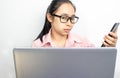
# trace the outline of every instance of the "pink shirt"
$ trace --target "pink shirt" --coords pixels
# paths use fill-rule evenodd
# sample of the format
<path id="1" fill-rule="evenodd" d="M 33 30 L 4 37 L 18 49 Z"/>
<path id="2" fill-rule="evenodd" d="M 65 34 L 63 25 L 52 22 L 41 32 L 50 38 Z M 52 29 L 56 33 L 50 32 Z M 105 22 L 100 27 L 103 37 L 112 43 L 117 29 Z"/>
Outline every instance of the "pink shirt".
<path id="1" fill-rule="evenodd" d="M 94 44 L 93 44 L 86 39 L 85 38 L 81 38 L 80 36 L 73 34 L 70 33 L 68 36 L 68 38 L 66 42 L 65 47 L 69 47 L 67 48 L 72 47 L 94 47 Z M 40 39 L 38 39 L 34 41 L 33 40 L 32 47 L 40 48 L 41 47 L 58 47 L 56 46 L 55 46 L 51 39 L 51 34 L 50 36 L 51 32 L 49 32 L 49 33 L 43 36 L 43 42 L 40 41 Z"/>

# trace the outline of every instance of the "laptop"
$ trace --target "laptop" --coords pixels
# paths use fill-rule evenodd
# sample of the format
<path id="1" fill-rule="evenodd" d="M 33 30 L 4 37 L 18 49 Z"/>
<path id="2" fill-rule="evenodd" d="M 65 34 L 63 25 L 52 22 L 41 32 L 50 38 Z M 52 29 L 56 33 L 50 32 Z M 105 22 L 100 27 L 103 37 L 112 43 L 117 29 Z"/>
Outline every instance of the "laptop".
<path id="1" fill-rule="evenodd" d="M 16 74 L 16 78 L 114 78 L 114 74 L 116 58 L 117 50 L 116 48 L 14 48 L 13 53 L 14 57 L 15 69 Z"/>

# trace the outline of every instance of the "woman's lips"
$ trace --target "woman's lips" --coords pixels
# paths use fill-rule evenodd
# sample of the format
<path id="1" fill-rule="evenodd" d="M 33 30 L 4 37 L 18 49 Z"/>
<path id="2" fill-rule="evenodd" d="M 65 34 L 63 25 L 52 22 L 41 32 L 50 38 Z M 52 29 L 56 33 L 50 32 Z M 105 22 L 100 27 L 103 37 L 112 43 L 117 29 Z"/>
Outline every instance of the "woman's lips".
<path id="1" fill-rule="evenodd" d="M 71 29 L 64 29 L 65 32 L 69 33 Z"/>

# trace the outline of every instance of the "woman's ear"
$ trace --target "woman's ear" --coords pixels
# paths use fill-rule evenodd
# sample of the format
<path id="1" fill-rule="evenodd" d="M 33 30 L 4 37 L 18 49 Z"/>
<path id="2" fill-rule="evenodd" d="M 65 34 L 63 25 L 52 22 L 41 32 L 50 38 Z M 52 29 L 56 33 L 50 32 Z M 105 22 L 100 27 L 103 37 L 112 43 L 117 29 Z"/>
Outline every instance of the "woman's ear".
<path id="1" fill-rule="evenodd" d="M 52 22 L 53 19 L 51 14 L 49 13 L 46 14 L 46 15 L 49 22 Z"/>

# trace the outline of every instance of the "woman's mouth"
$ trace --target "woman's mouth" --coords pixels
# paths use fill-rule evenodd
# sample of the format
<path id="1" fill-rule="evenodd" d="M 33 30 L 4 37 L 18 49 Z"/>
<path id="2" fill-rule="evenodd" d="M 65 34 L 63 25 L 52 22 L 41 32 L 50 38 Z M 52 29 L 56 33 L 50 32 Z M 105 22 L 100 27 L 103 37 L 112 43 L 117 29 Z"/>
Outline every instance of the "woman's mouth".
<path id="1" fill-rule="evenodd" d="M 67 33 L 69 33 L 71 29 L 65 29 L 63 30 Z"/>

